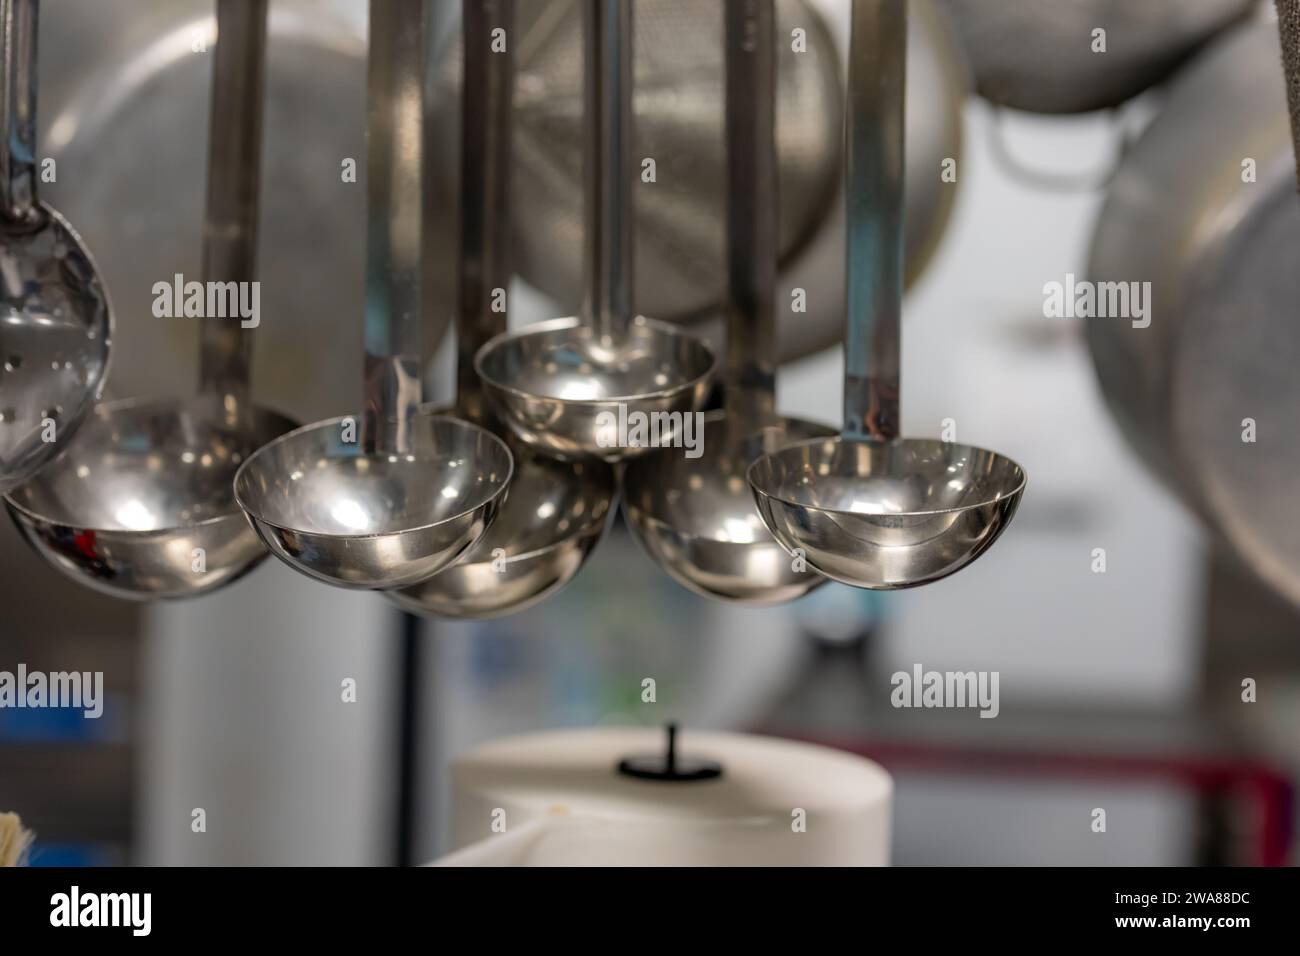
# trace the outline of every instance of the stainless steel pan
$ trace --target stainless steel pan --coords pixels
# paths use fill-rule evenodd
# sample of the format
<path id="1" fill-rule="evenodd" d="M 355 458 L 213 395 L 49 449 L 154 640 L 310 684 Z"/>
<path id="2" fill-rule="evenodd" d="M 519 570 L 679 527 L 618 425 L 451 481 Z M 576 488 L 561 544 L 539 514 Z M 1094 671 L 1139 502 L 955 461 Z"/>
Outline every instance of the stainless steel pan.
<path id="1" fill-rule="evenodd" d="M 1090 278 L 1100 281 L 1150 281 L 1152 305 L 1150 326 L 1142 329 L 1125 319 L 1086 319 L 1086 333 L 1104 393 L 1126 435 L 1152 468 L 1216 529 L 1259 576 L 1300 603 L 1300 593 L 1300 368 L 1300 217 L 1276 24 L 1266 19 L 1236 29 L 1209 48 L 1174 83 L 1160 113 L 1122 161 L 1097 225 L 1091 252 Z M 1255 422 L 1255 442 L 1243 441 L 1246 418 Z M 1246 174 L 1253 161 L 1255 182 Z"/>
<path id="2" fill-rule="evenodd" d="M 978 93 L 993 102 L 1015 108 L 1044 113 L 1074 113 L 1116 106 L 1167 77 L 1214 35 L 1245 15 L 1257 0 L 942 0 L 957 26 L 975 74 Z M 1093 31 L 1098 28 L 1106 30 L 1106 52 L 1093 52 Z"/>

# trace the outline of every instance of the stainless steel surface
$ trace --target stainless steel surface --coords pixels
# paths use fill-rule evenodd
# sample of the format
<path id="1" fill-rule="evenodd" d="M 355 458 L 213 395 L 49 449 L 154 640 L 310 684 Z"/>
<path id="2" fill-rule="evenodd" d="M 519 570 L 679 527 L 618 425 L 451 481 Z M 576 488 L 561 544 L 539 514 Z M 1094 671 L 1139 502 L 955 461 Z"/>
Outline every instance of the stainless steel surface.
<path id="1" fill-rule="evenodd" d="M 552 457 L 594 456 L 613 460 L 633 457 L 649 449 L 620 447 L 610 441 L 609 419 L 620 415 L 688 412 L 702 406 L 715 362 L 705 343 L 683 330 L 632 313 L 632 279 L 631 178 L 640 174 L 629 155 L 632 120 L 630 0 L 584 0 L 585 156 L 584 171 L 587 182 L 584 237 L 587 291 L 582 324 L 572 318 L 540 323 L 520 332 L 493 337 L 477 354 L 475 366 L 488 395 L 521 442 Z"/>
<path id="2" fill-rule="evenodd" d="M 250 406 L 247 399 L 252 333 L 236 318 L 203 317 L 200 396 L 192 401 L 134 400 L 102 404 L 65 455 L 12 496 L 10 511 L 27 541 L 58 569 L 104 593 L 133 600 L 186 597 L 207 593 L 245 574 L 267 556 L 235 502 L 230 488 L 236 471 L 258 446 L 297 426 L 280 413 Z M 204 242 L 204 280 L 241 284 L 255 280 L 266 12 L 266 0 L 218 0 L 219 41 L 215 52 Z"/>
<path id="3" fill-rule="evenodd" d="M 613 468 L 603 461 L 567 462 L 545 459 L 517 444 L 511 448 L 516 468 L 504 501 L 488 532 L 452 567 L 411 588 L 388 593 L 397 604 L 414 613 L 453 618 L 484 618 L 519 612 L 560 590 L 577 572 L 608 526 L 616 485 Z M 457 393 L 456 415 L 488 427 L 500 427 L 487 412 L 473 362 L 476 351 L 492 336 L 506 330 L 506 313 L 494 311 L 494 290 L 509 288 L 509 217 L 511 102 L 514 78 L 512 49 L 491 51 L 493 30 L 513 36 L 514 0 L 465 0 L 463 5 L 464 59 L 461 178 Z"/>
<path id="4" fill-rule="evenodd" d="M 207 281 L 248 282 L 257 277 L 257 233 L 261 193 L 262 132 L 265 88 L 268 0 L 216 0 L 218 36 L 213 56 L 212 104 L 208 142 L 207 187 L 202 250 L 202 274 Z M 200 390 L 230 397 L 235 404 L 246 401 L 251 372 L 253 336 L 236 320 L 208 315 L 200 320 Z"/>
<path id="5" fill-rule="evenodd" d="M 6 497 L 7 508 L 24 538 L 46 561 L 78 582 L 114 597 L 141 600 L 190 597 L 221 587 L 254 568 L 267 554 L 233 499 L 232 475 L 257 448 L 295 426 L 287 417 L 247 405 L 228 407 L 223 396 L 205 394 L 186 399 L 124 401 L 96 407 L 69 453 L 34 480 Z"/>
<path id="6" fill-rule="evenodd" d="M 180 274 L 199 279 L 216 4 L 209 0 L 42 0 L 41 151 L 57 164 L 57 181 L 42 184 L 44 198 L 65 213 L 91 249 L 114 306 L 114 357 L 106 391 L 112 397 L 185 394 L 193 391 L 200 335 L 197 321 L 155 316 L 153 284 Z M 261 282 L 261 314 L 252 382 L 260 401 L 307 421 L 357 409 L 361 392 L 355 357 L 347 350 L 318 347 L 352 332 L 363 303 L 364 246 L 365 5 L 355 0 L 273 0 L 269 11 L 258 275 Z M 436 341 L 451 314 L 430 310 L 424 317 L 427 340 Z M 354 181 L 344 180 L 345 159 L 363 167 Z"/>
<path id="7" fill-rule="evenodd" d="M 638 0 L 635 6 L 636 102 L 635 156 L 657 159 L 657 182 L 639 185 L 634 221 L 635 301 L 643 314 L 693 325 L 717 343 L 723 339 L 721 315 L 726 299 L 724 103 L 723 6 L 686 0 Z M 844 304 L 842 202 L 838 199 L 842 96 L 836 26 L 805 0 L 777 0 L 778 104 L 776 124 L 780 183 L 780 255 L 778 355 L 782 362 L 814 353 L 841 340 Z M 581 258 L 582 209 L 580 15 L 577 1 L 522 5 L 517 29 L 520 82 L 516 95 L 516 206 L 513 219 L 520 276 L 577 315 L 583 288 Z M 907 230 L 906 264 L 909 284 L 923 272 L 944 234 L 958 183 L 943 183 L 935 173 L 945 158 L 962 159 L 962 106 L 970 88 L 962 52 L 946 15 L 930 0 L 912 0 L 915 27 L 909 38 Z M 451 49 L 441 72 L 433 114 L 447 145 L 456 142 L 458 51 Z M 443 194 L 456 195 L 456 164 L 441 159 L 435 174 Z M 801 314 L 787 308 L 795 287 L 814 291 Z M 807 52 L 796 53 L 790 39 L 796 26 L 806 32 Z"/>
<path id="8" fill-rule="evenodd" d="M 364 589 L 400 588 L 416 584 L 455 562 L 481 537 L 496 516 L 502 493 L 511 478 L 512 460 L 506 445 L 485 430 L 453 418 L 419 415 L 412 420 L 408 455 L 370 455 L 355 441 L 342 441 L 344 419 L 321 422 L 287 434 L 263 447 L 236 475 L 234 494 L 272 553 L 306 575 L 336 586 Z"/>
<path id="9" fill-rule="evenodd" d="M 834 439 L 793 445 L 758 461 L 748 472 L 762 518 L 777 539 L 789 549 L 803 548 L 809 566 L 838 581 L 858 587 L 892 589 L 930 583 L 961 569 L 987 550 L 1013 517 L 1026 481 L 1023 471 L 1012 460 L 982 449 L 925 439 L 900 439 L 886 442 Z"/>
<path id="10" fill-rule="evenodd" d="M 674 327 L 638 316 L 627 329 L 627 337 L 618 344 L 602 343 L 594 330 L 571 317 L 534 324 L 521 332 L 494 337 L 478 354 L 476 366 L 486 390 L 521 443 L 546 456 L 565 458 L 592 456 L 614 460 L 645 453 L 649 448 L 618 448 L 616 424 L 619 408 L 649 416 L 685 414 L 703 406 L 715 365 L 713 354 L 699 339 L 679 333 Z"/>
<path id="11" fill-rule="evenodd" d="M 769 451 L 791 444 L 834 434 L 833 428 L 793 418 L 779 418 L 765 429 L 738 428 L 725 411 L 706 415 L 701 441 L 705 453 L 697 460 L 685 460 L 681 449 L 663 449 L 630 464 L 623 480 L 624 512 L 638 540 L 659 566 L 681 585 L 703 596 L 752 605 L 776 604 L 794 600 L 826 582 L 826 578 L 811 569 L 795 570 L 795 562 L 767 528 L 757 509 L 746 475 L 750 465 Z"/>
<path id="12" fill-rule="evenodd" d="M 1296 196 L 1285 90 L 1275 22 L 1264 20 L 1235 29 L 1204 52 L 1171 86 L 1163 108 L 1121 164 L 1100 216 L 1092 242 L 1088 277 L 1095 281 L 1150 282 L 1150 326 L 1138 327 L 1123 317 L 1082 319 L 1104 395 L 1132 446 L 1226 540 L 1250 569 L 1293 601 L 1300 602 L 1300 515 L 1294 504 L 1295 477 L 1300 467 L 1295 423 L 1300 419 L 1300 344 L 1295 323 L 1300 287 L 1295 251 L 1300 245 L 1300 204 Z M 1256 442 L 1242 441 L 1247 417 L 1256 421 Z M 1256 163 L 1255 181 L 1246 181 L 1244 160 Z"/>
<path id="13" fill-rule="evenodd" d="M 271 551 L 301 573 L 341 587 L 383 589 L 412 586 L 451 564 L 482 536 L 495 516 L 514 467 L 507 446 L 484 429 L 459 419 L 415 415 L 420 400 L 421 222 L 423 211 L 423 88 L 428 4 L 398 5 L 372 0 L 370 12 L 367 256 L 367 297 L 364 328 L 366 405 L 358 442 L 343 419 L 326 420 L 290 433 L 253 455 L 235 475 L 235 497 Z"/>
<path id="14" fill-rule="evenodd" d="M 1277 10 L 1282 51 L 1294 148 L 1297 165 L 1297 184 L 1300 189 L 1300 0 L 1277 0 Z"/>
<path id="15" fill-rule="evenodd" d="M 709 416 L 701 437 L 703 453 L 699 459 L 688 459 L 681 449 L 661 448 L 630 463 L 624 475 L 624 509 L 630 526 L 653 559 L 679 583 L 705 596 L 753 604 L 771 604 L 801 596 L 827 579 L 805 568 L 799 570 L 763 525 L 744 476 L 750 462 L 784 442 L 832 435 L 830 428 L 775 416 L 775 291 L 777 256 L 777 175 L 775 130 L 776 44 L 773 0 L 747 0 L 727 5 L 725 16 L 727 131 L 727 217 L 729 292 L 727 359 L 723 413 Z"/>
<path id="16" fill-rule="evenodd" d="M 0 92 L 0 125 L 6 141 L 0 153 L 0 494 L 7 493 L 40 471 L 68 446 L 102 391 L 108 367 L 113 316 L 108 297 L 90 254 L 67 220 L 37 198 L 36 108 L 37 8 L 36 0 L 1 0 L 0 5 L 0 42 L 3 46 L 3 88 Z"/>
<path id="17" fill-rule="evenodd" d="M 973 68 L 979 93 L 995 103 L 1040 113 L 1074 113 L 1116 106 L 1169 76 L 1213 36 L 1247 14 L 1254 0 L 1041 0 L 942 0 L 957 26 Z M 1105 53 L 1093 52 L 1093 30 L 1106 31 Z"/>
<path id="18" fill-rule="evenodd" d="M 748 476 L 762 519 L 777 540 L 791 552 L 805 556 L 809 566 L 831 578 L 859 588 L 890 589 L 926 584 L 959 570 L 987 550 L 1013 516 L 1026 483 L 1023 470 L 1007 458 L 981 449 L 931 440 L 899 438 L 899 359 L 902 283 L 902 191 L 904 140 L 903 108 L 907 12 L 905 0 L 874 0 L 853 4 L 848 109 L 847 159 L 849 308 L 847 312 L 843 433 L 837 438 L 798 443 L 762 457 L 749 468 Z"/>
<path id="19" fill-rule="evenodd" d="M 457 563 L 413 587 L 387 592 L 392 601 L 413 613 L 460 619 L 482 619 L 518 613 L 555 594 L 575 576 L 608 528 L 617 488 L 613 467 L 601 460 L 567 462 L 543 458 L 531 452 L 512 447 L 516 467 L 506 498 L 489 530 Z"/>

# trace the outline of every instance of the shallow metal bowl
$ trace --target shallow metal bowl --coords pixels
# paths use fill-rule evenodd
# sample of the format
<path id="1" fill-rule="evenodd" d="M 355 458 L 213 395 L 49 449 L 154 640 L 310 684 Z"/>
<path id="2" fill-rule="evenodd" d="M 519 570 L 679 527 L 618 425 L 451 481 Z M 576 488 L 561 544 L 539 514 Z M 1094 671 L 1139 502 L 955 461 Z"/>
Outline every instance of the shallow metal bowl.
<path id="1" fill-rule="evenodd" d="M 816 423 L 792 418 L 781 418 L 778 425 L 736 441 L 726 414 L 714 411 L 705 417 L 701 458 L 688 459 L 681 449 L 663 448 L 632 463 L 623 476 L 624 511 L 637 539 L 659 566 L 681 585 L 702 596 L 755 605 L 788 602 L 827 582 L 825 577 L 810 569 L 798 571 L 790 555 L 775 540 L 762 521 L 746 478 L 749 465 L 768 448 L 778 448 L 791 442 L 834 436 L 836 430 Z"/>
<path id="2" fill-rule="evenodd" d="M 493 526 L 459 562 L 416 586 L 387 594 L 396 604 L 413 613 L 456 619 L 483 619 L 521 612 L 557 592 L 572 579 L 607 530 L 618 488 L 613 466 L 599 460 L 566 462 L 541 457 L 527 450 L 515 448 L 515 475 Z"/>
<path id="3" fill-rule="evenodd" d="M 414 585 L 452 564 L 482 536 L 494 518 L 514 469 L 508 446 L 488 431 L 458 419 L 418 414 L 412 424 L 413 452 L 406 454 L 365 453 L 345 418 L 331 419 L 300 428 L 263 447 L 240 468 L 235 478 L 235 498 L 271 551 L 299 572 L 337 586 L 362 589 L 390 589 Z"/>
<path id="4" fill-rule="evenodd" d="M 248 572 L 265 558 L 267 552 L 247 523 L 233 496 L 233 479 L 237 470 L 260 446 L 295 427 L 295 422 L 275 412 L 245 405 L 230 410 L 217 396 L 202 395 L 186 399 L 138 399 L 97 405 L 69 449 L 31 481 L 12 492 L 6 499 L 9 513 L 26 539 L 51 565 L 78 582 L 115 597 L 139 600 L 191 597 L 218 588 Z"/>
<path id="5" fill-rule="evenodd" d="M 1023 469 L 1011 459 L 980 448 L 925 439 L 902 439 L 886 442 L 834 438 L 795 444 L 757 460 L 747 472 L 760 515 L 777 540 L 789 551 L 801 550 L 812 568 L 840 582 L 869 589 L 896 589 L 936 581 L 966 566 L 991 546 L 1013 517 L 1027 481 Z"/>
<path id="6" fill-rule="evenodd" d="M 494 337 L 479 350 L 474 364 L 485 390 L 510 428 L 524 444 L 544 454 L 564 458 L 593 456 L 613 460 L 647 452 L 650 448 L 621 445 L 619 423 L 629 416 L 663 416 L 658 420 L 667 424 L 703 406 L 715 367 L 715 357 L 702 340 L 671 325 L 639 317 L 632 321 L 621 344 L 607 346 L 592 329 L 571 318 L 552 320 Z"/>

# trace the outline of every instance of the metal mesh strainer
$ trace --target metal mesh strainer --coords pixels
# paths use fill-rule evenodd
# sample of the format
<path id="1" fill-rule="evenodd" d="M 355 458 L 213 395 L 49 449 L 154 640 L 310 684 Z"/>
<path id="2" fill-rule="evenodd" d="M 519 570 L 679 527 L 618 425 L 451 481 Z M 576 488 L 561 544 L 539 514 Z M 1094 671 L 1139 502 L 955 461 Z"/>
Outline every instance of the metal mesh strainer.
<path id="1" fill-rule="evenodd" d="M 1286 73 L 1291 124 L 1297 161 L 1297 182 L 1300 187 L 1300 0 L 1277 0 L 1282 43 L 1283 58 Z"/>

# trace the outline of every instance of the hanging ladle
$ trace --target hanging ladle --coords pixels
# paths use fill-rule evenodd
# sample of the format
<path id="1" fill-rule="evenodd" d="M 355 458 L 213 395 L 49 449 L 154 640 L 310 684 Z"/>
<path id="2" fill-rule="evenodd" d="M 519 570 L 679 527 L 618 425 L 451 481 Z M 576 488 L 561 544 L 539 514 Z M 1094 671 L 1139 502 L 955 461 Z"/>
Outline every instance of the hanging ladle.
<path id="1" fill-rule="evenodd" d="M 615 460 L 646 452 L 649 444 L 622 434 L 624 422 L 653 421 L 670 425 L 703 405 L 716 361 L 703 341 L 675 326 L 632 314 L 631 142 L 632 33 L 630 0 L 583 0 L 585 99 L 584 175 L 586 179 L 584 244 L 586 273 L 583 320 L 565 317 L 494 337 L 477 354 L 475 366 L 490 398 L 521 441 L 547 455 L 561 457 L 594 456 Z M 659 441 L 666 444 L 676 433 L 665 427 Z"/>
<path id="2" fill-rule="evenodd" d="M 367 273 L 365 329 L 366 408 L 359 435 L 351 418 L 329 419 L 289 433 L 255 453 L 235 475 L 235 497 L 273 553 L 304 574 L 341 587 L 391 590 L 416 584 L 453 563 L 480 539 L 494 518 L 514 467 L 508 447 L 487 430 L 457 418 L 416 414 L 421 395 L 419 336 L 421 258 L 423 71 L 427 0 L 411 4 L 370 0 Z"/>
<path id="3" fill-rule="evenodd" d="M 778 545 L 759 517 L 745 475 L 753 459 L 788 442 L 834 435 L 830 427 L 775 415 L 775 305 L 777 238 L 775 111 L 776 52 L 774 0 L 745 0 L 725 5 L 727 168 L 727 221 L 729 300 L 724 411 L 706 415 L 700 459 L 691 460 L 680 449 L 662 448 L 628 463 L 624 477 L 624 512 L 647 552 L 679 583 L 704 596 L 752 604 L 770 604 L 795 599 L 828 579 L 808 569 L 803 569 Z"/>
<path id="4" fill-rule="evenodd" d="M 101 394 L 108 368 L 112 318 L 109 300 L 89 253 L 64 217 L 37 199 L 36 120 L 38 7 L 36 0 L 0 0 L 0 39 L 4 73 L 0 78 L 0 130 L 5 138 L 0 150 L 0 495 L 20 486 L 65 449 Z"/>
<path id="5" fill-rule="evenodd" d="M 617 484 L 613 467 L 598 459 L 567 462 L 543 457 L 517 442 L 511 445 L 516 467 L 508 493 L 491 528 L 456 564 L 414 587 L 388 593 L 397 604 L 415 613 L 462 619 L 491 617 L 521 611 L 559 590 L 578 571 L 607 527 Z M 473 367 L 474 355 L 485 342 L 506 329 L 506 314 L 492 309 L 495 290 L 508 288 L 511 108 L 513 85 L 513 0 L 463 0 L 464 49 L 461 139 L 461 220 L 457 326 L 458 352 L 456 415 L 477 424 L 495 425 Z M 503 50 L 491 50 L 494 31 L 503 30 L 508 42 Z"/>
<path id="6" fill-rule="evenodd" d="M 297 425 L 283 415 L 252 405 L 247 399 L 252 336 L 238 317 L 207 316 L 201 321 L 200 393 L 185 400 L 138 399 L 100 404 L 65 454 L 8 497 L 9 511 L 28 542 L 48 561 L 77 581 L 117 597 L 141 600 L 187 597 L 210 591 L 239 577 L 263 560 L 267 553 L 234 501 L 231 484 L 236 470 L 258 447 Z M 207 205 L 203 245 L 203 279 L 233 288 L 254 280 L 267 0 L 219 0 L 209 136 Z"/>
<path id="7" fill-rule="evenodd" d="M 934 440 L 898 438 L 902 269 L 903 121 L 907 0 L 857 0 L 852 5 L 846 159 L 848 304 L 845 363 L 845 423 L 841 437 L 798 443 L 765 456 L 751 466 L 748 476 L 762 519 L 780 543 L 822 574 L 853 586 L 876 589 L 904 588 L 931 582 L 959 570 L 990 547 L 1014 515 L 1026 483 L 1025 473 L 1013 460 L 984 449 Z"/>

